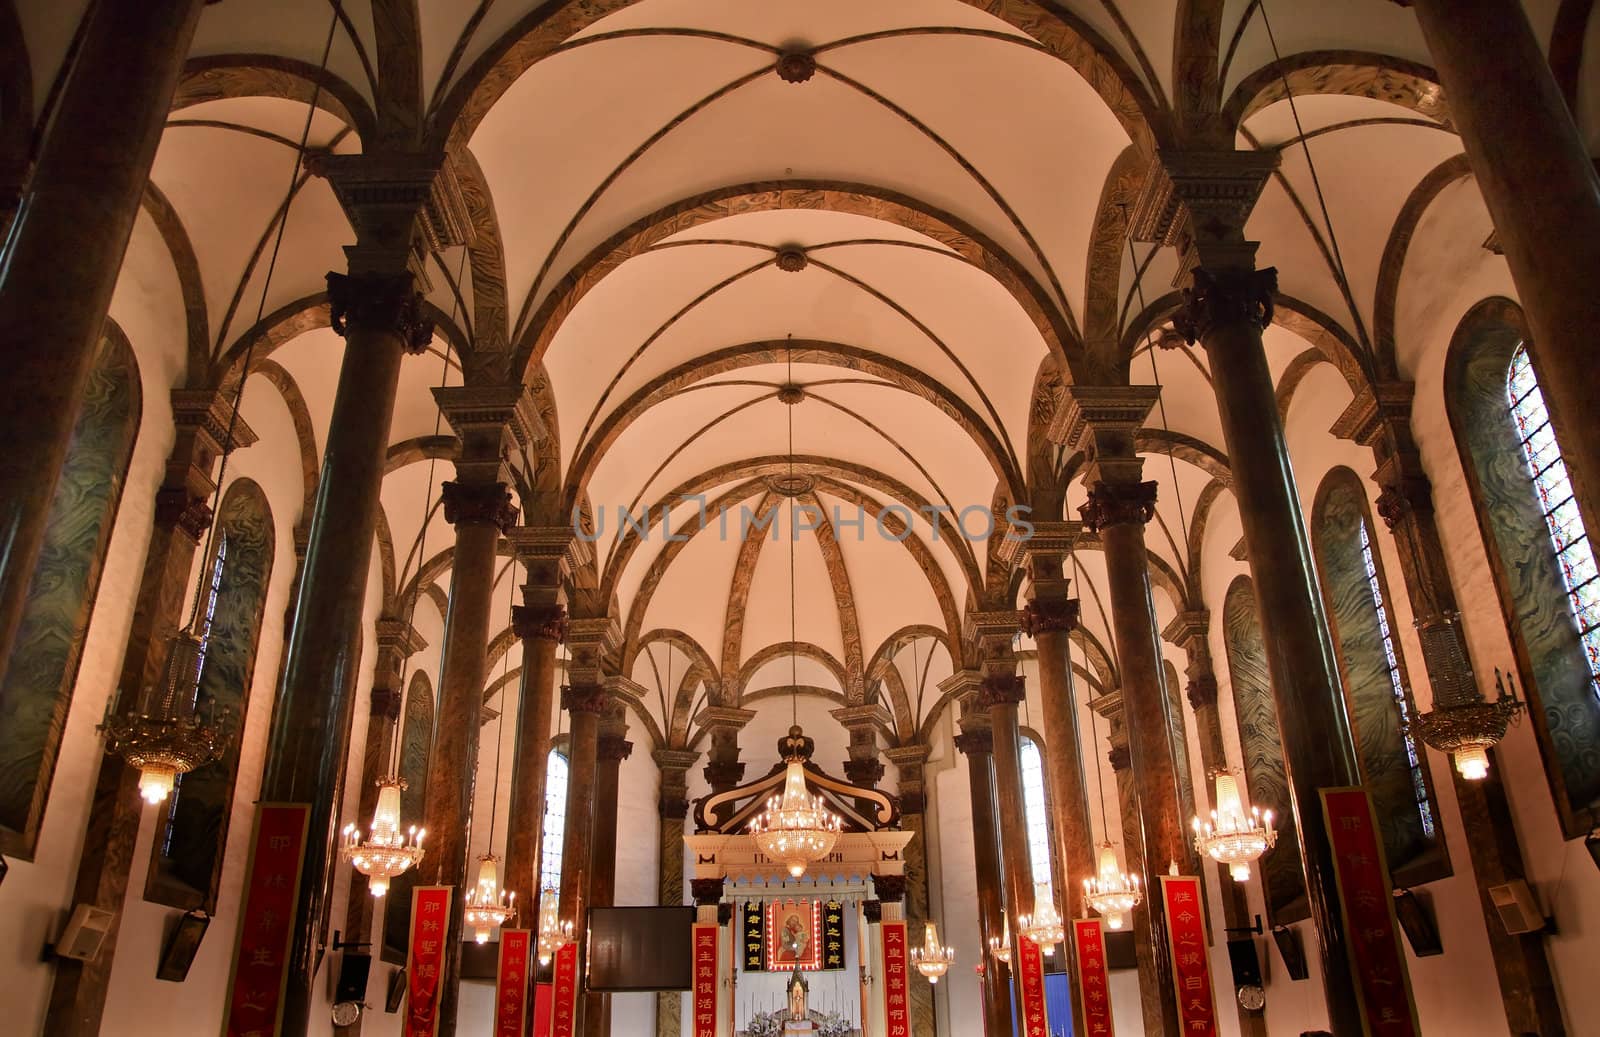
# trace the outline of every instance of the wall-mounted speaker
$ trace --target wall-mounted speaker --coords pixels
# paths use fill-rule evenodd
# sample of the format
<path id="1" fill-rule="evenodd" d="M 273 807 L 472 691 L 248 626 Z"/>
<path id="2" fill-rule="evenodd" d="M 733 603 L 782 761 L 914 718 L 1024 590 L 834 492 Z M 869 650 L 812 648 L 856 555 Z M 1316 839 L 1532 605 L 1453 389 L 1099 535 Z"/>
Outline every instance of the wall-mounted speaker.
<path id="1" fill-rule="evenodd" d="M 370 954 L 342 951 L 339 971 L 333 1001 L 364 1003 L 366 999 L 368 980 L 372 958 Z"/>
<path id="2" fill-rule="evenodd" d="M 1504 884 L 1488 887 L 1488 893 L 1502 923 L 1509 934 L 1516 935 L 1544 931 L 1547 926 L 1547 921 L 1527 883 L 1520 878 Z"/>
<path id="3" fill-rule="evenodd" d="M 406 972 L 405 968 L 398 968 L 390 972 L 385 1001 L 385 1012 L 390 1014 L 398 1012 L 404 999 L 407 987 Z"/>
<path id="4" fill-rule="evenodd" d="M 1398 889 L 1393 892 L 1396 915 L 1416 957 L 1435 956 L 1443 953 L 1442 942 L 1430 906 L 1412 890 Z"/>
<path id="5" fill-rule="evenodd" d="M 1254 938 L 1248 937 L 1235 937 L 1229 939 L 1227 944 L 1231 969 L 1235 988 L 1250 986 L 1255 987 L 1264 986 L 1260 959 Z"/>
<path id="6" fill-rule="evenodd" d="M 1297 981 L 1307 979 L 1309 974 L 1304 950 L 1300 934 L 1291 927 L 1279 925 L 1272 928 L 1273 939 L 1290 979 Z"/>
<path id="7" fill-rule="evenodd" d="M 115 921 L 115 912 L 87 904 L 77 904 L 54 947 L 55 955 L 82 961 L 94 960 Z"/>

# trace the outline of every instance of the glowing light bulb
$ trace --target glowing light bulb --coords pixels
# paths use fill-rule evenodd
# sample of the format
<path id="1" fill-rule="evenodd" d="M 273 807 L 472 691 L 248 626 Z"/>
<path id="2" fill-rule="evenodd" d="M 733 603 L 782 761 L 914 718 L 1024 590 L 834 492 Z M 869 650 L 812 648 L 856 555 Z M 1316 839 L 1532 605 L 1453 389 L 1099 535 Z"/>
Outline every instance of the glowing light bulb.
<path id="1" fill-rule="evenodd" d="M 141 769 L 138 786 L 140 794 L 146 803 L 153 805 L 163 802 L 175 786 L 176 769 L 162 764 L 148 763 Z"/>
<path id="2" fill-rule="evenodd" d="M 1472 781 L 1486 780 L 1489 770 L 1490 764 L 1486 749 L 1479 747 L 1469 747 L 1454 753 L 1454 763 L 1462 778 Z"/>

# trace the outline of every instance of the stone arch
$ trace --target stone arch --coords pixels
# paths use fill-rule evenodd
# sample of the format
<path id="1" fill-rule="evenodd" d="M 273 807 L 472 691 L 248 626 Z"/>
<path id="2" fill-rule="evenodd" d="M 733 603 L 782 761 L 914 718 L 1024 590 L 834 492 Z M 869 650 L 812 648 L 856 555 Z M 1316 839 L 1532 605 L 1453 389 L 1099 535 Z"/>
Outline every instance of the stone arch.
<path id="1" fill-rule="evenodd" d="M 175 92 L 170 110 L 177 111 L 201 103 L 228 98 L 253 97 L 271 97 L 309 104 L 315 95 L 318 109 L 327 112 L 355 131 L 364 145 L 377 138 L 377 119 L 371 107 L 357 89 L 337 74 L 298 59 L 266 54 L 225 54 L 189 58 Z"/>
<path id="2" fill-rule="evenodd" d="M 1354 50 L 1315 50 L 1292 54 L 1256 70 L 1239 83 L 1223 108 L 1223 117 L 1230 132 L 1236 132 L 1251 115 L 1287 97 L 1284 82 L 1296 97 L 1314 94 L 1335 94 L 1373 98 L 1399 106 L 1454 130 L 1435 70 L 1419 63 L 1384 54 Z"/>

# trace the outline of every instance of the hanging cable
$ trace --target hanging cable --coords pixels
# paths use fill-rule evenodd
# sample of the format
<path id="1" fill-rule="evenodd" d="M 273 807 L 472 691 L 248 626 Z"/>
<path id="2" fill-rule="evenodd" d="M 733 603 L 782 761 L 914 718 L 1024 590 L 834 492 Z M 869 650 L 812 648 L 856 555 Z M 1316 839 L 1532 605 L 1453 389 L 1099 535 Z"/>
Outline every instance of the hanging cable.
<path id="1" fill-rule="evenodd" d="M 265 308 L 309 142 L 309 138 L 321 93 L 322 75 L 315 80 L 300 141 L 295 156 L 258 302 L 256 315 L 244 354 L 219 463 L 213 494 L 212 517 L 201 554 L 202 564 L 190 617 L 184 626 L 193 633 L 201 633 L 195 629 L 200 615 L 208 566 L 217 526 L 220 522 L 220 506 L 229 456 L 234 448 L 234 438 L 255 348 L 261 336 L 256 333 L 264 316 Z M 337 2 L 323 48 L 319 69 L 326 71 L 338 23 Z"/>
<path id="2" fill-rule="evenodd" d="M 792 724 L 798 725 L 798 669 L 796 557 L 798 535 L 795 524 L 796 495 L 789 496 L 789 573 Z M 789 491 L 793 492 L 796 487 L 794 479 L 793 405 L 787 405 L 786 412 Z M 786 341 L 787 385 L 794 387 L 792 363 L 792 334 Z"/>

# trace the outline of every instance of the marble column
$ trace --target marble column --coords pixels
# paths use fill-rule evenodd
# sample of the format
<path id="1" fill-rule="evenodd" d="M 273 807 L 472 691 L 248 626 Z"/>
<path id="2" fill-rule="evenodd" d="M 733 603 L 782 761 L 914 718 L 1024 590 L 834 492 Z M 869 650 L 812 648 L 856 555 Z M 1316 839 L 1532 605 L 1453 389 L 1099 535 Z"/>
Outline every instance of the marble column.
<path id="1" fill-rule="evenodd" d="M 1592 329 L 1600 325 L 1600 294 L 1594 291 L 1595 270 L 1600 269 L 1600 178 L 1519 0 L 1398 0 L 1414 10 L 1444 90 L 1443 104 L 1461 140 L 1494 225 L 1531 332 L 1534 361 L 1587 529 L 1600 531 L 1600 423 L 1594 419 L 1594 402 L 1600 395 L 1600 370 L 1594 362 Z"/>
<path id="2" fill-rule="evenodd" d="M 1154 403 L 1159 390 L 1148 386 L 1071 386 L 1064 401 L 1065 439 L 1092 458 L 1084 473 L 1089 499 L 1080 509 L 1086 531 L 1099 533 L 1108 577 L 1112 629 L 1121 678 L 1124 721 L 1127 730 L 1143 855 L 1128 855 L 1127 865 L 1152 893 L 1159 890 L 1159 879 L 1175 861 L 1183 874 L 1198 873 L 1181 810 L 1180 786 L 1171 735 L 1173 729 L 1161 666 L 1160 647 L 1155 628 L 1144 526 L 1154 516 L 1157 484 L 1141 480 L 1142 462 L 1132 443 Z M 1176 1037 L 1180 1027 L 1172 967 L 1165 940 L 1165 920 L 1159 896 L 1150 895 L 1134 913 L 1146 1033 Z"/>
<path id="3" fill-rule="evenodd" d="M 626 737 L 627 728 L 626 709 L 620 697 L 611 693 L 612 703 L 601 722 L 597 745 L 597 761 L 595 791 L 595 819 L 591 870 L 590 904 L 597 907 L 614 906 L 621 763 L 631 756 L 633 745 Z M 589 1009 L 585 1017 L 586 1030 L 590 1037 L 602 1037 L 610 1032 L 610 994 L 588 994 Z"/>
<path id="4" fill-rule="evenodd" d="M 927 843 L 926 805 L 924 769 L 930 750 L 927 745 L 909 745 L 885 750 L 884 754 L 897 768 L 902 830 L 914 833 L 904 852 L 906 887 L 905 906 L 910 940 L 920 946 L 924 924 L 930 920 L 928 859 L 931 851 Z M 911 986 L 912 1001 L 911 1010 L 913 1033 L 934 1033 L 936 1028 L 934 985 L 915 981 Z M 941 937 L 948 942 L 947 930 L 941 930 Z"/>
<path id="5" fill-rule="evenodd" d="M 144 690 L 158 685 L 164 670 L 169 637 L 183 624 L 198 548 L 214 519 L 209 502 L 215 490 L 212 471 L 228 437 L 232 395 L 214 392 L 178 390 L 172 394 L 176 438 L 156 500 L 154 520 L 122 663 L 118 712 L 138 711 Z M 57 961 L 45 1028 L 50 1033 L 91 1034 L 99 1031 L 144 802 L 137 793 L 138 771 L 128 766 L 121 756 L 107 753 L 100 760 L 74 887 L 74 903 L 88 903 L 116 913 L 96 960 L 84 962 L 64 958 Z M 257 437 L 241 420 L 234 425 L 233 446 L 250 446 Z"/>
<path id="6" fill-rule="evenodd" d="M 297 1037 L 307 1032 L 332 889 L 334 846 L 340 822 L 345 762 L 361 660 L 362 616 L 372 545 L 381 507 L 380 494 L 402 355 L 423 352 L 432 340 L 432 326 L 424 316 L 412 248 L 436 172 L 431 164 L 407 156 L 371 155 L 329 156 L 323 170 L 360 236 L 357 245 L 347 247 L 349 274 L 328 274 L 331 325 L 346 341 L 311 522 L 311 531 L 286 648 L 284 672 L 270 730 L 260 794 L 261 801 L 310 804 L 309 830 L 291 940 L 281 1033 Z"/>
<path id="7" fill-rule="evenodd" d="M 1175 325 L 1186 340 L 1203 344 L 1211 372 L 1261 618 L 1262 634 L 1279 722 L 1311 913 L 1318 937 L 1325 999 L 1335 1037 L 1360 1034 L 1362 1024 L 1336 885 L 1332 848 L 1322 820 L 1318 789 L 1362 784 L 1339 673 L 1262 340 L 1263 329 L 1271 321 L 1276 271 L 1254 269 L 1255 243 L 1244 240 L 1243 223 L 1278 156 L 1255 152 L 1225 153 L 1162 153 L 1166 181 L 1187 216 L 1179 275 L 1189 281 Z"/>
<path id="8" fill-rule="evenodd" d="M 1203 771 L 1208 777 L 1228 767 L 1218 708 L 1218 687 L 1208 641 L 1210 613 L 1202 608 L 1179 612 L 1163 631 L 1163 638 L 1182 648 L 1186 655 L 1186 695 L 1193 712 Z M 1226 866 L 1215 864 L 1221 895 L 1221 905 L 1225 927 L 1237 929 L 1249 928 L 1252 923 L 1245 886 L 1231 880 Z M 1235 1001 L 1242 1037 L 1267 1037 L 1264 1013 L 1246 1009 Z M 1203 794 L 1197 794 L 1197 809 L 1204 810 L 1214 790 L 1208 787 Z"/>
<path id="9" fill-rule="evenodd" d="M 1043 730 L 1046 746 L 1044 768 L 1053 815 L 1052 834 L 1064 881 L 1058 884 L 1058 909 L 1065 919 L 1074 917 L 1074 891 L 1081 888 L 1082 880 L 1095 874 L 1093 839 L 1084 772 L 1074 684 L 1069 668 L 1071 632 L 1078 626 L 1079 601 L 1068 596 L 1068 583 L 1063 570 L 1063 558 L 1078 534 L 1075 523 L 1036 523 L 1035 535 L 1023 544 L 1032 595 L 1022 614 L 1022 629 L 1036 642 Z M 1075 983 L 1070 985 L 1074 1033 L 1083 1033 L 1084 1020 L 1081 988 Z"/>
<path id="10" fill-rule="evenodd" d="M 688 772 L 701 755 L 698 751 L 682 749 L 658 749 L 651 754 L 660 771 L 659 812 L 658 903 L 662 906 L 678 906 L 684 903 L 684 847 L 685 820 L 688 809 Z M 679 992 L 664 992 L 656 994 L 656 1037 L 682 1037 L 682 1004 Z"/>
<path id="11" fill-rule="evenodd" d="M 1378 462 L 1373 478 L 1381 489 L 1376 509 L 1393 535 L 1433 697 L 1433 709 L 1479 701 L 1483 697 L 1470 658 L 1434 510 L 1431 491 L 1409 424 L 1413 386 L 1409 383 L 1383 383 L 1357 397 L 1332 428 L 1336 435 L 1370 446 Z M 1451 773 L 1510 1032 L 1560 1035 L 1565 1029 L 1542 937 L 1536 933 L 1514 936 L 1506 932 L 1487 889 L 1526 877 L 1522 853 L 1498 766 L 1492 767 L 1488 780 L 1467 781 L 1451 765 Z"/>
<path id="12" fill-rule="evenodd" d="M 173 0 L 154 18 L 145 0 L 104 0 L 89 7 L 77 38 L 77 50 L 42 141 L 28 191 L 5 243 L 0 286 L 0 341 L 6 342 L 6 373 L 0 422 L 0 542 L 0 659 L 9 659 L 43 541 L 48 514 L 78 416 L 90 369 L 177 83 L 203 5 L 201 0 Z M 190 371 L 191 384 L 201 384 L 205 372 Z"/>
<path id="13" fill-rule="evenodd" d="M 978 706 L 977 697 L 980 675 L 973 671 L 959 671 L 939 684 L 942 693 L 958 695 L 961 706 L 955 746 L 966 758 L 974 839 L 974 873 L 976 881 L 979 928 L 979 952 L 984 968 L 980 984 L 985 1033 L 992 1037 L 1011 1034 L 1009 968 L 990 953 L 990 938 L 1001 938 L 1005 913 L 1004 892 L 1000 869 L 992 757 L 993 744 L 987 711 Z"/>
<path id="14" fill-rule="evenodd" d="M 1022 960 L 1018 945 L 1021 932 L 1019 916 L 1033 913 L 1033 882 L 1020 763 L 1021 749 L 1018 709 L 1025 697 L 1024 677 L 1015 672 L 1016 661 L 1012 652 L 1012 640 L 1017 629 L 1018 615 L 1015 611 L 971 612 L 967 618 L 982 670 L 982 681 L 978 693 L 978 705 L 988 712 L 992 742 L 992 752 L 1001 870 L 1014 963 Z M 1013 997 L 1018 995 L 1013 983 Z"/>
<path id="15" fill-rule="evenodd" d="M 454 1035 L 459 995 L 460 950 L 465 894 L 470 887 L 469 853 L 494 585 L 500 535 L 515 524 L 517 513 L 506 481 L 509 455 L 530 447 L 537 424 L 530 395 L 523 386 L 461 386 L 435 389 L 439 406 L 461 442 L 454 480 L 442 483 L 443 515 L 456 531 L 440 677 L 439 714 L 430 761 L 423 818 L 430 848 L 422 867 L 435 884 L 455 887 L 439 983 L 439 1035 Z"/>

